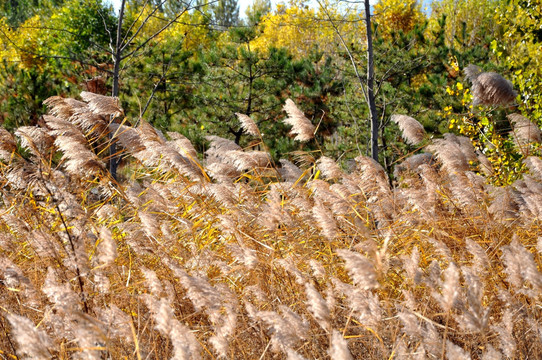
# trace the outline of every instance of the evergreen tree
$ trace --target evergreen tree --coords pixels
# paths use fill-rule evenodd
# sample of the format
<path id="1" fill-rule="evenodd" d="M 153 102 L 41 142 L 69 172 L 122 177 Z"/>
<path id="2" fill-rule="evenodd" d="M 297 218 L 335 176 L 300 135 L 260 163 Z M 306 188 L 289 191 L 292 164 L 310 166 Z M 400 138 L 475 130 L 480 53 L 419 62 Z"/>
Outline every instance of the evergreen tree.
<path id="1" fill-rule="evenodd" d="M 12 27 L 17 27 L 26 20 L 34 15 L 50 11 L 51 8 L 62 4 L 65 0 L 4 0 L 0 2 L 0 18 L 6 18 L 8 24 Z"/>
<path id="2" fill-rule="evenodd" d="M 250 25 L 254 25 L 258 23 L 262 17 L 270 13 L 271 11 L 271 0 L 253 0 L 253 3 L 246 8 L 245 14 Z"/>
<path id="3" fill-rule="evenodd" d="M 213 6 L 212 10 L 213 14 L 213 19 L 217 29 L 227 29 L 238 24 L 239 22 L 239 6 L 237 0 L 219 0 L 217 4 Z"/>

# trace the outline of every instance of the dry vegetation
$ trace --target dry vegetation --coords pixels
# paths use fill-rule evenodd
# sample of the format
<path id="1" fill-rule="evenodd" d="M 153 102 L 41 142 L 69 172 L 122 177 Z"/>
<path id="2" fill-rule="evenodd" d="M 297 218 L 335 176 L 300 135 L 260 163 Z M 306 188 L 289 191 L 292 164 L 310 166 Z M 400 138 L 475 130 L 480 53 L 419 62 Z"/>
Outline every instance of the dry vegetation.
<path id="1" fill-rule="evenodd" d="M 1 130 L 0 286 L 0 358 L 63 359 L 215 359 L 462 359 L 541 358 L 542 318 L 540 300 L 542 288 L 542 236 L 539 219 L 542 214 L 542 159 L 528 158 L 529 176 L 506 188 L 492 188 L 477 171 L 485 163 L 467 139 L 450 135 L 425 147 L 428 152 L 412 156 L 397 167 L 397 180 L 392 186 L 384 170 L 372 160 L 361 155 L 346 173 L 331 158 L 321 157 L 315 162 L 309 154 L 301 155 L 302 169 L 285 159 L 275 166 L 267 152 L 242 148 L 228 140 L 214 136 L 202 162 L 188 140 L 177 133 L 165 136 L 143 121 L 135 128 L 109 119 L 122 119 L 123 113 L 113 98 L 83 93 L 84 102 L 56 97 L 48 100 L 50 112 L 40 127 L 21 127 L 13 135 Z M 120 184 L 110 179 L 106 167 L 110 139 L 116 140 L 130 174 Z M 302 141 L 310 140 L 314 128 L 291 101 L 287 106 L 294 135 Z M 398 119 L 408 141 L 410 125 L 414 144 L 424 136 L 412 118 Z M 260 133 L 251 119 L 240 116 L 245 128 L 257 137 Z"/>

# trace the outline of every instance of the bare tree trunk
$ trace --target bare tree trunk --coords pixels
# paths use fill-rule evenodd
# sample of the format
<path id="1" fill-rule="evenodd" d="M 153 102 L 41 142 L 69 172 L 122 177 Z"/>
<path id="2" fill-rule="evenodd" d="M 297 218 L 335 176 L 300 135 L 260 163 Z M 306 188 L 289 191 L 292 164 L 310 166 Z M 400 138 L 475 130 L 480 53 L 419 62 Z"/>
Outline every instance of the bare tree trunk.
<path id="1" fill-rule="evenodd" d="M 113 78 L 113 85 L 112 96 L 117 97 L 119 96 L 119 87 L 120 67 L 120 63 L 122 59 L 123 44 L 122 43 L 122 26 L 124 18 L 124 13 L 126 0 L 122 0 L 121 6 L 119 12 L 118 24 L 117 29 L 115 49 L 113 56 L 114 65 Z"/>
<path id="2" fill-rule="evenodd" d="M 379 119 L 377 113 L 375 102 L 374 83 L 374 60 L 373 56 L 372 33 L 371 23 L 370 4 L 369 0 L 364 0 L 365 8 L 365 20 L 367 39 L 367 79 L 366 83 L 367 89 L 367 101 L 369 109 L 371 132 L 370 145 L 371 151 L 371 157 L 378 162 L 378 153 Z"/>
<path id="3" fill-rule="evenodd" d="M 119 96 L 119 85 L 120 69 L 120 65 L 122 58 L 122 52 L 123 48 L 122 43 L 122 26 L 124 15 L 125 6 L 126 0 L 122 0 L 120 9 L 119 14 L 116 38 L 115 50 L 113 56 L 114 65 L 113 76 L 113 83 L 112 96 L 117 97 Z M 111 175 L 113 179 L 117 180 L 117 171 L 119 160 L 116 143 L 112 140 L 109 149 L 110 155 L 109 166 L 109 170 Z M 112 135 L 110 132 L 110 138 Z M 114 119 L 109 119 L 112 121 Z"/>
<path id="4" fill-rule="evenodd" d="M 364 85 L 364 80 L 358 70 L 357 65 L 352 53 L 333 19 L 328 11 L 326 6 L 320 0 L 316 0 L 324 11 L 329 21 L 333 27 L 349 57 L 369 109 L 370 131 L 371 129 L 370 142 L 367 147 L 370 148 L 371 156 L 374 160 L 378 162 L 378 148 L 379 126 L 379 121 L 375 103 L 375 97 L 374 80 L 375 76 L 374 71 L 374 64 L 372 38 L 371 18 L 370 9 L 370 4 L 369 0 L 364 0 L 365 12 L 365 19 L 367 42 L 367 75 Z"/>

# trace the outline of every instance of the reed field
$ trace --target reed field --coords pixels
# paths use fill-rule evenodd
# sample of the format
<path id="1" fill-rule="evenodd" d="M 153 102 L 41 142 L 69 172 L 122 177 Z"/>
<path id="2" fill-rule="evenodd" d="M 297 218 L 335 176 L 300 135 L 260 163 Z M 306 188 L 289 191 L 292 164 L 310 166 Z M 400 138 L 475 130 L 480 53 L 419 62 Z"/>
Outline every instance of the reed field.
<path id="1" fill-rule="evenodd" d="M 39 126 L 21 126 L 13 133 L 0 129 L 0 359 L 288 359 L 542 359 L 542 226 L 542 158 L 526 157 L 527 174 L 511 185 L 496 188 L 486 179 L 494 169 L 468 138 L 451 134 L 432 140 L 417 121 L 405 115 L 393 116 L 407 142 L 420 148 L 399 162 L 391 179 L 377 162 L 363 155 L 344 165 L 319 153 L 296 153 L 292 159 L 274 162 L 262 141 L 249 148 L 241 148 L 232 141 L 215 136 L 208 137 L 210 145 L 204 154 L 198 154 L 188 139 L 177 133 L 163 134 L 142 120 L 127 119 L 115 98 L 83 92 L 80 100 L 56 97 L 46 100 L 49 111 Z M 317 129 L 290 100 L 286 102 L 284 116 L 298 142 L 311 141 Z M 517 117 L 515 131 L 518 147 L 528 147 L 539 128 Z M 259 129 L 248 116 L 237 115 L 247 134 L 261 140 Z M 121 158 L 118 181 L 112 178 L 106 166 L 113 156 Z"/>

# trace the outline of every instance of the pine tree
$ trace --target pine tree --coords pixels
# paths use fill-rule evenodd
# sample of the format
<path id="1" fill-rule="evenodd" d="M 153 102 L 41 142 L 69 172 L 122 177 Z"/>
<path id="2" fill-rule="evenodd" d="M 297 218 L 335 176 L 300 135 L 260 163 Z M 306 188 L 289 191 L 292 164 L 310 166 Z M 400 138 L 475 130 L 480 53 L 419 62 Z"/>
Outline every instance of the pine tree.
<path id="1" fill-rule="evenodd" d="M 238 24 L 239 22 L 239 6 L 237 0 L 219 0 L 217 4 L 212 8 L 214 22 L 219 30 L 227 29 Z"/>
<path id="2" fill-rule="evenodd" d="M 245 14 L 250 24 L 257 24 L 261 18 L 271 12 L 271 0 L 253 0 L 253 3 L 246 8 Z"/>

